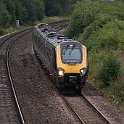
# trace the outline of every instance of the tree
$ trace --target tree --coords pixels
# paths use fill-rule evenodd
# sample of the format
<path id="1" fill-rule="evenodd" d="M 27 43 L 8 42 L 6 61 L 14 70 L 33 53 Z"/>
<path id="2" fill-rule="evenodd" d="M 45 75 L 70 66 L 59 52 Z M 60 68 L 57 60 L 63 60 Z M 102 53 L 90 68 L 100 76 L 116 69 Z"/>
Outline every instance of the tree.
<path id="1" fill-rule="evenodd" d="M 11 17 L 4 4 L 2 3 L 4 2 L 0 2 L 0 26 L 2 27 L 6 27 L 10 26 L 11 18 Z"/>
<path id="2" fill-rule="evenodd" d="M 28 19 L 28 15 L 26 7 L 25 8 L 22 4 L 17 1 L 15 3 L 16 9 L 15 7 L 16 11 L 15 13 L 16 19 L 16 20 L 20 20 L 21 23 L 25 23 Z"/>
<path id="3" fill-rule="evenodd" d="M 120 68 L 120 64 L 114 56 L 110 54 L 104 61 L 103 64 L 102 68 L 100 72 L 100 77 L 99 75 L 101 82 L 102 82 L 104 86 L 108 86 L 112 84 L 111 83 L 115 81 L 117 79 L 119 72 Z"/>
<path id="4" fill-rule="evenodd" d="M 64 15 L 66 14 L 66 16 L 69 11 L 70 11 L 71 7 L 71 0 L 45 0 L 45 13 L 47 16 L 51 16 Z"/>
<path id="5" fill-rule="evenodd" d="M 15 6 L 14 1 L 10 0 L 9 1 L 7 0 L 3 0 L 3 2 L 8 12 L 11 17 L 11 19 L 10 24 L 13 25 L 15 24 L 16 17 L 15 14 Z"/>

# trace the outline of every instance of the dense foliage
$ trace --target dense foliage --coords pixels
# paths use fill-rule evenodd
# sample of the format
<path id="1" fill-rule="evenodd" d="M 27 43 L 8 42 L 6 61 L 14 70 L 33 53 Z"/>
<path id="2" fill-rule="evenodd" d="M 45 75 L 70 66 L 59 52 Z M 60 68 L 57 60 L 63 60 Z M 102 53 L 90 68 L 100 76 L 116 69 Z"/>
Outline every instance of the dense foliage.
<path id="1" fill-rule="evenodd" d="M 70 0 L 45 0 L 45 12 L 47 16 L 53 16 L 64 15 L 62 14 L 66 15 L 64 14 L 68 13 L 69 10 L 70 12 L 71 2 Z"/>
<path id="2" fill-rule="evenodd" d="M 81 2 L 75 6 L 71 16 L 71 23 L 70 28 L 64 33 L 71 37 L 75 38 L 87 46 L 88 50 L 89 70 L 89 80 L 90 85 L 98 89 L 104 93 L 106 97 L 108 97 L 114 101 L 114 104 L 119 104 L 120 102 L 120 106 L 124 106 L 124 100 L 123 102 L 124 86 L 123 80 L 124 78 L 124 58 L 123 60 L 124 54 L 124 1 L 122 0 L 116 0 L 112 1 L 108 0 L 83 0 L 83 2 Z"/>
<path id="3" fill-rule="evenodd" d="M 107 58 L 102 62 L 104 63 L 101 70 L 99 75 L 101 76 L 99 76 L 101 81 L 102 81 L 104 86 L 108 86 L 111 85 L 112 82 L 116 79 L 117 79 L 119 70 L 120 70 L 120 64 L 117 60 L 113 55 L 108 55 Z"/>
<path id="4" fill-rule="evenodd" d="M 95 26 L 96 24 L 97 23 L 102 23 L 97 25 L 101 26 L 98 28 L 101 28 L 103 24 L 104 25 L 108 21 L 115 19 L 123 20 L 124 18 L 124 12 L 123 14 L 124 8 L 124 3 L 120 2 L 107 2 L 100 0 L 96 1 L 83 2 L 76 5 L 73 13 L 72 16 L 71 26 L 69 30 L 68 35 L 73 36 L 77 36 L 84 31 L 86 27 L 87 27 L 91 24 L 94 25 L 92 24 L 93 22 Z"/>
<path id="5" fill-rule="evenodd" d="M 42 20 L 45 15 L 48 16 L 54 16 L 63 15 L 67 15 L 67 14 L 71 9 L 72 4 L 76 2 L 78 0 L 0 0 L 0 27 L 1 27 L 5 28 L 11 26 L 9 25 L 13 25 L 13 27 L 16 23 L 16 20 L 20 20 L 21 25 L 22 24 L 32 21 L 37 20 Z M 1 28 L 0 30 L 2 30 Z"/>
<path id="6" fill-rule="evenodd" d="M 101 68 L 103 70 L 102 64 L 104 66 L 105 61 L 101 60 L 101 55 L 103 60 L 107 55 L 109 53 L 113 53 L 117 50 L 123 51 L 124 49 L 124 3 L 120 1 L 115 2 L 111 2 L 98 0 L 95 1 L 83 1 L 83 2 L 76 5 L 73 13 L 72 14 L 71 21 L 71 25 L 67 32 L 66 31 L 67 35 L 68 35 L 72 37 L 76 36 L 77 37 L 79 36 L 78 40 L 82 42 L 88 47 L 90 59 L 91 59 L 91 66 L 90 71 L 92 72 L 94 68 L 95 65 L 99 63 L 99 67 L 96 72 L 95 77 L 96 77 L 100 76 L 98 74 Z M 97 56 L 92 58 L 91 57 L 95 55 Z M 116 77 L 114 80 L 118 77 L 116 76 L 114 77 Z M 119 73 L 119 70 L 116 72 Z M 94 64 L 92 63 L 94 60 Z M 113 65 L 113 69 L 114 71 L 114 67 Z M 104 83 L 103 79 L 102 82 Z"/>
<path id="7" fill-rule="evenodd" d="M 32 21 L 38 19 L 42 19 L 44 16 L 44 1 L 42 0 L 25 0 L 27 1 L 23 0 L 1 0 L 0 3 L 0 26 L 3 27 L 9 27 L 11 25 L 15 25 L 15 21 L 18 20 L 20 20 L 21 23 L 26 23 L 24 22 Z"/>

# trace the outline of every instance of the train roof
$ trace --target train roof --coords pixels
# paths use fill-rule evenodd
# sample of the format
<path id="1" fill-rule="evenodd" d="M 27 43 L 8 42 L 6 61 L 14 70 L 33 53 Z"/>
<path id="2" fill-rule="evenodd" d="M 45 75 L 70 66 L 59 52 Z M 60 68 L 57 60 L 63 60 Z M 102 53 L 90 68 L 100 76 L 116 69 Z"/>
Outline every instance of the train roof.
<path id="1" fill-rule="evenodd" d="M 36 25 L 34 30 L 36 30 L 41 34 L 44 39 L 45 39 L 51 44 L 56 47 L 57 46 L 60 44 L 67 42 L 73 42 L 81 44 L 77 41 L 75 41 L 73 40 L 68 38 L 62 34 L 55 31 L 56 30 L 49 25 L 44 23 L 39 23 L 41 24 Z"/>

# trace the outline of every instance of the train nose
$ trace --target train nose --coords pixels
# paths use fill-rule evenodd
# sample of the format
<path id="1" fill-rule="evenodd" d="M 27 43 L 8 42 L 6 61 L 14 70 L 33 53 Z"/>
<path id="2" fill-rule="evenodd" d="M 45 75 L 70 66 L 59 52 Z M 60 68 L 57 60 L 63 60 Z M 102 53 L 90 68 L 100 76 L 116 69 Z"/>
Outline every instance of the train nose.
<path id="1" fill-rule="evenodd" d="M 69 76 L 69 83 L 76 84 L 77 80 L 77 76 Z"/>

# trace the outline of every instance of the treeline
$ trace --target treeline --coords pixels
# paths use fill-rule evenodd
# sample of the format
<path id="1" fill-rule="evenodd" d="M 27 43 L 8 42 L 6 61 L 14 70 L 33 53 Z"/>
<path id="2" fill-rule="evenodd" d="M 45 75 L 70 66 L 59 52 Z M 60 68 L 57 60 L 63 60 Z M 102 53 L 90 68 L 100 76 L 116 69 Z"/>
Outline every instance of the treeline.
<path id="1" fill-rule="evenodd" d="M 15 25 L 15 21 L 18 20 L 20 20 L 21 23 L 24 23 L 28 21 L 32 21 L 38 19 L 42 19 L 44 16 L 44 1 L 42 0 L 1 0 L 0 3 L 0 26 L 3 27 L 9 27 L 11 25 Z"/>
<path id="2" fill-rule="evenodd" d="M 43 19 L 45 15 L 48 16 L 54 16 L 63 15 L 67 15 L 67 14 L 71 9 L 72 4 L 76 2 L 78 0 L 0 0 L 0 27 L 10 27 L 8 26 L 13 25 L 13 26 L 17 23 L 14 21 L 19 20 L 20 20 L 20 23 L 23 24 L 26 22 L 26 23 L 30 21 L 39 20 Z"/>
<path id="3" fill-rule="evenodd" d="M 68 15 L 70 12 L 73 5 L 74 4 L 78 1 L 80 0 L 44 0 L 45 2 L 45 15 L 50 16 L 66 15 Z"/>
<path id="4" fill-rule="evenodd" d="M 119 59 L 118 56 L 123 53 L 124 49 L 124 2 L 119 0 L 113 1 L 106 1 L 100 0 L 88 1 L 86 0 L 76 5 L 71 17 L 71 25 L 67 32 L 66 32 L 68 36 L 73 37 L 78 37 L 78 40 L 87 46 L 89 52 L 90 66 L 90 72 L 92 78 L 97 80 L 106 86 L 109 85 L 117 79 L 118 75 L 118 74 L 123 75 L 124 71 L 120 73 L 120 69 L 119 67 L 123 68 L 123 66 L 124 66 L 122 61 L 118 62 Z M 98 67 L 97 71 L 96 67 Z M 94 72 L 94 74 L 91 73 Z"/>
<path id="5" fill-rule="evenodd" d="M 62 15 L 69 12 L 70 10 L 71 4 L 71 0 L 45 0 L 45 12 L 47 16 Z"/>

